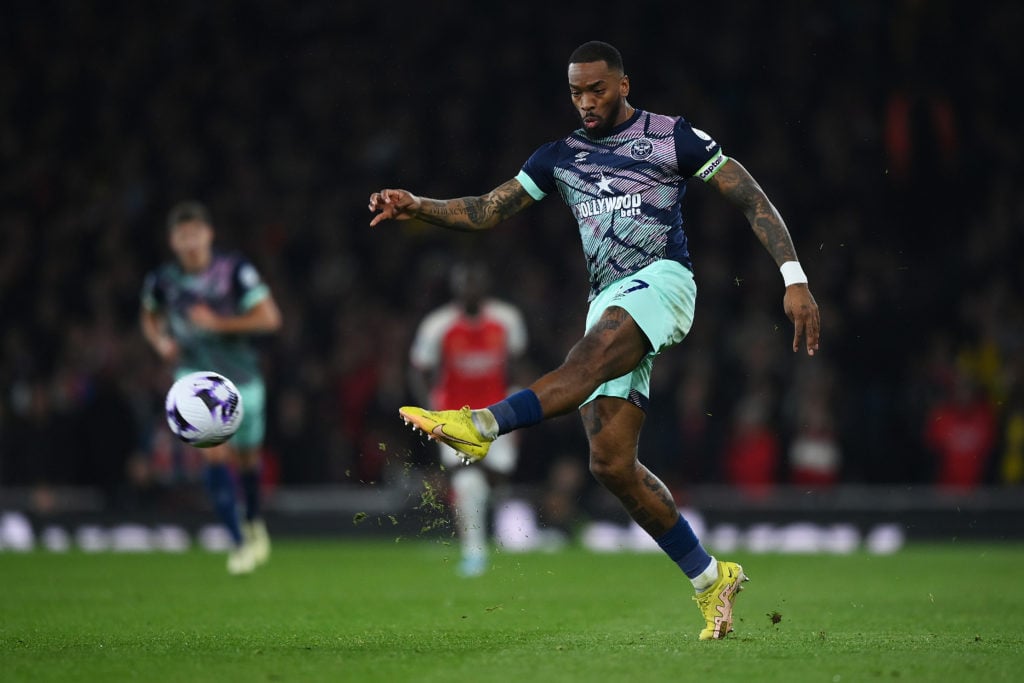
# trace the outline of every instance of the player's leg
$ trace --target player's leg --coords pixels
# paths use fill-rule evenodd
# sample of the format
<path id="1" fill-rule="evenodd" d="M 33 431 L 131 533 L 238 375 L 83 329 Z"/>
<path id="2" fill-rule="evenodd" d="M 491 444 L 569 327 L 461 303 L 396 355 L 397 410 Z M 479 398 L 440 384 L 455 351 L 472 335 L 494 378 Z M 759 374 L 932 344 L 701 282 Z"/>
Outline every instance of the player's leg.
<path id="1" fill-rule="evenodd" d="M 484 458 L 491 443 L 497 436 L 574 410 L 606 382 L 630 372 L 650 355 L 682 340 L 692 323 L 696 290 L 691 271 L 674 261 L 658 261 L 606 289 L 591 302 L 584 337 L 574 345 L 562 365 L 542 377 L 526 389 L 482 410 L 430 411 L 413 407 L 402 407 L 399 412 L 406 421 L 435 439 L 447 443 L 471 461 Z"/>
<path id="2" fill-rule="evenodd" d="M 468 461 L 479 460 L 487 454 L 491 444 L 498 436 L 577 409 L 595 389 L 607 380 L 629 372 L 651 351 L 647 339 L 628 312 L 619 307 L 605 309 L 600 318 L 571 350 L 562 365 L 543 376 L 529 387 L 483 410 L 431 411 L 408 406 L 400 409 L 401 417 L 431 437 L 447 444 L 464 455 Z"/>
<path id="3" fill-rule="evenodd" d="M 239 477 L 243 494 L 245 512 L 242 530 L 245 542 L 250 548 L 257 564 L 265 564 L 269 559 L 271 547 L 268 532 L 261 513 L 261 450 L 257 448 L 238 449 L 237 458 L 239 469 Z"/>
<path id="4" fill-rule="evenodd" d="M 459 575 L 468 577 L 481 575 L 486 570 L 488 537 L 487 530 L 487 517 L 490 489 L 486 474 L 481 467 L 463 467 L 457 452 L 443 443 L 439 443 L 440 460 L 446 471 L 450 473 L 451 500 L 460 550 L 460 559 L 456 570 Z"/>
<path id="5" fill-rule="evenodd" d="M 250 572 L 255 568 L 255 561 L 245 544 L 237 505 L 236 486 L 230 463 L 232 456 L 232 449 L 227 443 L 218 446 L 202 449 L 206 464 L 204 475 L 206 487 L 210 501 L 219 519 L 228 532 L 232 545 L 227 564 L 229 573 L 242 574 Z"/>
<path id="6" fill-rule="evenodd" d="M 458 453 L 444 444 L 439 444 L 442 463 L 451 473 L 452 500 L 460 543 L 461 556 L 457 571 L 461 576 L 468 577 L 478 576 L 486 571 L 488 561 L 490 538 L 490 515 L 492 507 L 494 485 L 514 470 L 517 458 L 517 446 L 515 438 L 510 435 L 498 439 L 493 443 L 486 462 L 479 466 L 465 467 L 461 465 Z"/>
<path id="7" fill-rule="evenodd" d="M 243 497 L 245 515 L 242 527 L 244 539 L 249 546 L 257 564 L 264 564 L 270 557 L 270 542 L 265 523 L 262 516 L 262 496 L 261 485 L 262 463 L 262 444 L 265 432 L 265 388 L 262 381 L 252 381 L 239 386 L 245 410 L 245 416 L 231 442 L 235 448 L 236 458 Z"/>
<path id="8" fill-rule="evenodd" d="M 731 630 L 733 601 L 746 577 L 738 564 L 719 561 L 708 554 L 686 520 L 680 515 L 670 492 L 664 484 L 638 460 L 636 448 L 644 418 L 643 410 L 626 399 L 609 396 L 600 396 L 580 408 L 590 447 L 590 468 L 596 479 L 618 498 L 632 518 L 648 533 L 689 578 L 697 594 L 696 599 L 705 620 L 705 627 L 699 634 L 700 639 L 716 639 L 724 637 Z"/>
<path id="9" fill-rule="evenodd" d="M 488 515 L 491 490 L 485 471 L 479 467 L 464 467 L 456 465 L 452 470 L 451 481 L 454 509 L 460 545 L 460 560 L 457 569 L 458 574 L 465 577 L 479 576 L 486 570 L 488 558 Z"/>
<path id="10" fill-rule="evenodd" d="M 643 410 L 625 399 L 608 396 L 600 396 L 579 408 L 589 443 L 591 472 L 602 485 L 618 498 L 634 521 L 655 538 L 660 537 L 676 524 L 679 514 L 669 491 L 637 458 L 637 443 L 645 415 Z"/>

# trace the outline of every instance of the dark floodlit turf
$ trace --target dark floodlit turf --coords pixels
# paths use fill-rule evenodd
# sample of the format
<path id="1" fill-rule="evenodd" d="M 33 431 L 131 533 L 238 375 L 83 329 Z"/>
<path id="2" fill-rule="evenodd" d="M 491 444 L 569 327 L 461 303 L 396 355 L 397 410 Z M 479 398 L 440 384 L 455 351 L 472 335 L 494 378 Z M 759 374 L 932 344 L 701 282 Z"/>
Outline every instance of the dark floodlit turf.
<path id="1" fill-rule="evenodd" d="M 226 576 L 221 557 L 200 551 L 177 555 L 0 553 L 0 679 L 7 681 L 518 681 L 788 681 L 1024 681 L 1024 546 L 962 545 L 914 547 L 889 557 L 743 555 L 731 558 L 743 563 L 752 579 L 739 601 L 735 634 L 722 642 L 697 642 L 701 622 L 687 582 L 677 568 L 658 554 L 595 554 L 575 549 L 553 554 L 498 554 L 488 576 L 467 581 L 454 578 L 451 546 L 430 542 L 277 543 L 272 562 L 257 574 L 239 579 Z"/>

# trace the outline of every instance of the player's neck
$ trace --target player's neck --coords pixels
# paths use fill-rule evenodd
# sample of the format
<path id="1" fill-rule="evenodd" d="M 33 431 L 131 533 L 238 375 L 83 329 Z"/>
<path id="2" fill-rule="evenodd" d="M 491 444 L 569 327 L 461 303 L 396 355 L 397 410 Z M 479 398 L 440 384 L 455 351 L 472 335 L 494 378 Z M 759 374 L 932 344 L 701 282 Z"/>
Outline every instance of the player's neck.
<path id="1" fill-rule="evenodd" d="M 636 109 L 626 101 L 622 102 L 624 104 L 621 117 L 615 124 L 616 127 L 630 120 L 634 116 Z"/>
<path id="2" fill-rule="evenodd" d="M 191 275 L 199 274 L 206 271 L 210 266 L 212 262 L 212 254 L 206 254 L 206 255 L 185 261 L 181 261 L 180 264 L 184 272 Z"/>

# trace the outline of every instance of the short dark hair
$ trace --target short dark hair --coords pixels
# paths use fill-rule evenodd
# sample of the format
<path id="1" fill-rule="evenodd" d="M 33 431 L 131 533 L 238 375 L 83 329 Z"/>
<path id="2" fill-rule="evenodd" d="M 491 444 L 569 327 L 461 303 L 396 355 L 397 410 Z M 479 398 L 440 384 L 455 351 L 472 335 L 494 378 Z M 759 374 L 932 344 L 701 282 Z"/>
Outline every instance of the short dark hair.
<path id="1" fill-rule="evenodd" d="M 600 41 L 589 41 L 576 48 L 570 56 L 569 63 L 585 63 L 601 61 L 605 61 L 610 68 L 625 72 L 622 59 L 620 52 L 615 47 L 608 43 Z"/>
<path id="2" fill-rule="evenodd" d="M 185 200 L 174 205 L 168 214 L 167 221 L 167 227 L 168 231 L 172 230 L 177 226 L 183 223 L 194 221 L 200 221 L 212 226 L 211 214 L 205 204 L 195 200 Z"/>

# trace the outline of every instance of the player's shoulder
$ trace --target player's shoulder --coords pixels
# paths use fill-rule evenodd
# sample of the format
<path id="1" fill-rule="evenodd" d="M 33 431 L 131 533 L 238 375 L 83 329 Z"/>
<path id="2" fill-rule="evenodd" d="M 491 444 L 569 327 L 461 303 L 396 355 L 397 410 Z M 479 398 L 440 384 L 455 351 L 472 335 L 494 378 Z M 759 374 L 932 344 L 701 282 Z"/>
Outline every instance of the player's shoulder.
<path id="1" fill-rule="evenodd" d="M 638 123 L 646 129 L 655 129 L 665 131 L 670 131 L 680 125 L 687 125 L 685 117 L 675 114 L 666 114 L 647 111 L 643 111 Z"/>
<path id="2" fill-rule="evenodd" d="M 436 331 L 451 326 L 457 319 L 459 315 L 459 308 L 453 303 L 447 303 L 430 311 L 424 316 L 420 325 L 420 331 Z"/>
<path id="3" fill-rule="evenodd" d="M 227 266 L 233 268 L 237 268 L 250 262 L 244 253 L 236 249 L 218 250 L 213 251 L 212 258 L 213 263 L 222 266 Z"/>
<path id="4" fill-rule="evenodd" d="M 545 161 L 549 163 L 553 163 L 566 156 L 574 154 L 577 146 L 573 144 L 574 139 L 574 133 L 572 133 L 563 138 L 542 143 L 534 152 L 531 156 L 531 161 Z"/>
<path id="5" fill-rule="evenodd" d="M 145 278 L 146 282 L 155 284 L 167 282 L 181 277 L 183 273 L 181 266 L 174 260 L 161 263 L 151 270 L 147 272 Z"/>

